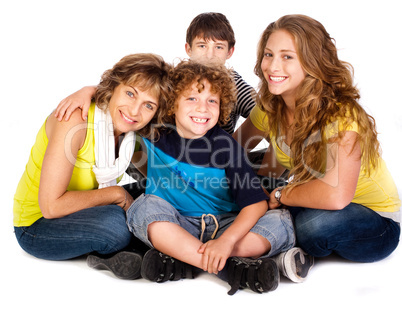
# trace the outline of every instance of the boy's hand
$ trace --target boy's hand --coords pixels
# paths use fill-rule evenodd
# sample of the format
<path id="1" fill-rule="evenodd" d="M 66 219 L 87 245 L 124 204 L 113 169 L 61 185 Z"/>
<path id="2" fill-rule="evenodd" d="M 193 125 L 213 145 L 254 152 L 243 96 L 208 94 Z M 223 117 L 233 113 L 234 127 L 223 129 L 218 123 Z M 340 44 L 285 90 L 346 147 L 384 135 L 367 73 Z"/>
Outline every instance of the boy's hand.
<path id="1" fill-rule="evenodd" d="M 63 117 L 67 122 L 68 121 L 73 111 L 78 108 L 82 108 L 82 120 L 86 121 L 88 113 L 89 108 L 91 103 L 91 99 L 95 92 L 95 87 L 84 87 L 77 91 L 61 101 L 57 107 L 55 111 L 55 116 L 59 121 L 63 121 Z"/>
<path id="2" fill-rule="evenodd" d="M 219 239 L 209 241 L 201 245 L 197 253 L 203 254 L 203 270 L 212 273 L 216 274 L 224 268 L 226 262 L 233 250 L 234 245 L 229 242 L 223 241 Z"/>

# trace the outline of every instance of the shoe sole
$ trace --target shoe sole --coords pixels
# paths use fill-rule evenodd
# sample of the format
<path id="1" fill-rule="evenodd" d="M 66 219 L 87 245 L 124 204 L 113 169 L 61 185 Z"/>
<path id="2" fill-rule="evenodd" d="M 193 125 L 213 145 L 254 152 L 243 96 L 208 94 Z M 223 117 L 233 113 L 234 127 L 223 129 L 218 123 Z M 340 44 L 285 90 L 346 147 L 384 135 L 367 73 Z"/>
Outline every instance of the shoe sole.
<path id="1" fill-rule="evenodd" d="M 119 252 L 109 258 L 104 258 L 97 256 L 93 255 L 89 255 L 87 259 L 87 265 L 92 268 L 100 270 L 108 270 L 112 272 L 115 276 L 121 279 L 133 280 L 139 278 L 141 275 L 141 270 L 142 258 L 139 254 L 132 252 Z"/>
<path id="2" fill-rule="evenodd" d="M 279 280 L 280 276 L 279 269 L 275 261 L 270 258 L 269 257 L 268 263 L 269 261 L 269 267 L 266 267 L 267 272 L 266 273 L 270 279 L 270 281 L 269 279 L 270 285 L 267 285 L 267 290 L 264 292 L 268 292 L 276 290 L 279 284 Z"/>
<path id="3" fill-rule="evenodd" d="M 305 281 L 310 270 L 314 264 L 314 258 L 303 251 L 299 248 L 294 248 L 288 251 L 289 256 L 284 258 L 284 266 L 287 277 L 292 281 L 296 283 L 301 283 Z M 301 261 L 304 260 L 304 263 Z"/>
<path id="4" fill-rule="evenodd" d="M 155 249 L 149 249 L 145 254 L 142 260 L 141 273 L 141 277 L 148 280 L 155 282 L 159 282 L 158 278 L 159 276 L 154 274 L 158 274 L 163 271 L 159 269 L 155 272 L 155 267 L 156 267 L 155 262 L 156 261 L 160 259 L 159 254 L 159 252 Z M 150 272 L 154 273 L 152 274 L 154 275 L 150 275 Z"/>

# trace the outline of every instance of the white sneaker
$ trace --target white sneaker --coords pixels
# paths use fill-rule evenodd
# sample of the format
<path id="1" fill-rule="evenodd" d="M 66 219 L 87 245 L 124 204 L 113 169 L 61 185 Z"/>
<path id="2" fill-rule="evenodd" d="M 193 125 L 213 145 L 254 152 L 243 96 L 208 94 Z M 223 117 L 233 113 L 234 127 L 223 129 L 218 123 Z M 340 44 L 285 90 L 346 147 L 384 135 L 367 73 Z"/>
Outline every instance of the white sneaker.
<path id="1" fill-rule="evenodd" d="M 300 248 L 295 247 L 287 251 L 281 253 L 273 258 L 276 262 L 279 269 L 281 273 L 292 281 L 298 283 L 304 282 L 310 270 L 314 264 L 314 258 L 306 253 Z"/>

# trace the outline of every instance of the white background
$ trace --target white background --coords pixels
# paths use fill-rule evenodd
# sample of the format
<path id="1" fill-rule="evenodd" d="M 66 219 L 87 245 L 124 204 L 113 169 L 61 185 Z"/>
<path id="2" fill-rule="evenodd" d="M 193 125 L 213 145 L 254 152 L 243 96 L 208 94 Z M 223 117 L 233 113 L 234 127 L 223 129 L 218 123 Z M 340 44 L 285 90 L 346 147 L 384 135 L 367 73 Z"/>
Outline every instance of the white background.
<path id="1" fill-rule="evenodd" d="M 402 181 L 400 159 L 402 125 L 401 90 L 402 53 L 401 34 L 402 27 L 400 7 L 397 0 L 370 1 L 325 1 L 321 0 L 255 1 L 145 1 L 84 1 L 13 0 L 0 2 L 0 83 L 2 111 L 0 115 L 2 176 L 0 186 L 3 199 L 0 218 L 1 239 L 0 270 L 0 307 L 5 308 L 81 308 L 94 306 L 98 308 L 120 307 L 159 306 L 168 308 L 209 307 L 215 308 L 223 305 L 236 308 L 256 307 L 349 308 L 356 306 L 367 309 L 401 304 L 401 290 L 399 281 L 402 275 L 400 247 L 388 258 L 378 263 L 368 264 L 351 263 L 332 256 L 318 261 L 304 284 L 295 284 L 283 279 L 276 291 L 261 296 L 244 289 L 232 297 L 227 296 L 228 285 L 211 275 L 205 274 L 196 279 L 162 284 L 151 283 L 144 280 L 130 281 L 120 280 L 105 272 L 95 271 L 87 267 L 83 259 L 61 262 L 42 261 L 28 255 L 22 251 L 15 240 L 12 224 L 12 201 L 16 186 L 26 164 L 36 133 L 46 117 L 63 98 L 85 85 L 97 84 L 102 73 L 127 54 L 138 52 L 153 52 L 161 55 L 169 62 L 186 57 L 184 47 L 186 30 L 193 17 L 208 10 L 226 14 L 234 29 L 237 41 L 234 56 L 227 62 L 254 87 L 259 83 L 253 72 L 256 56 L 256 48 L 259 37 L 268 24 L 286 14 L 300 13 L 308 15 L 322 22 L 331 36 L 335 38 L 341 59 L 352 63 L 355 69 L 355 80 L 362 94 L 361 103 L 376 120 L 384 158 L 397 184 L 401 197 Z"/>

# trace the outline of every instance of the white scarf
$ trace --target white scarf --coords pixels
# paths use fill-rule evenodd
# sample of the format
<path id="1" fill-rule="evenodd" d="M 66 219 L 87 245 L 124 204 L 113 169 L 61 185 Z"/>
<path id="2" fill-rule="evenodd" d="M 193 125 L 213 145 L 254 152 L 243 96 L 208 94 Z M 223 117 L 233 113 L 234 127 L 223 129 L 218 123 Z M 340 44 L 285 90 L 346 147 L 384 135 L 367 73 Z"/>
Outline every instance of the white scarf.
<path id="1" fill-rule="evenodd" d="M 105 112 L 96 106 L 95 109 L 94 120 L 95 152 L 95 164 L 93 167 L 93 171 L 99 184 L 99 188 L 102 188 L 115 185 L 117 184 L 117 179 L 125 172 L 128 167 L 134 152 L 135 144 L 135 133 L 131 131 L 126 133 L 119 149 L 119 155 L 118 159 L 115 159 L 115 142 L 112 118 L 111 117 L 109 110 Z"/>

